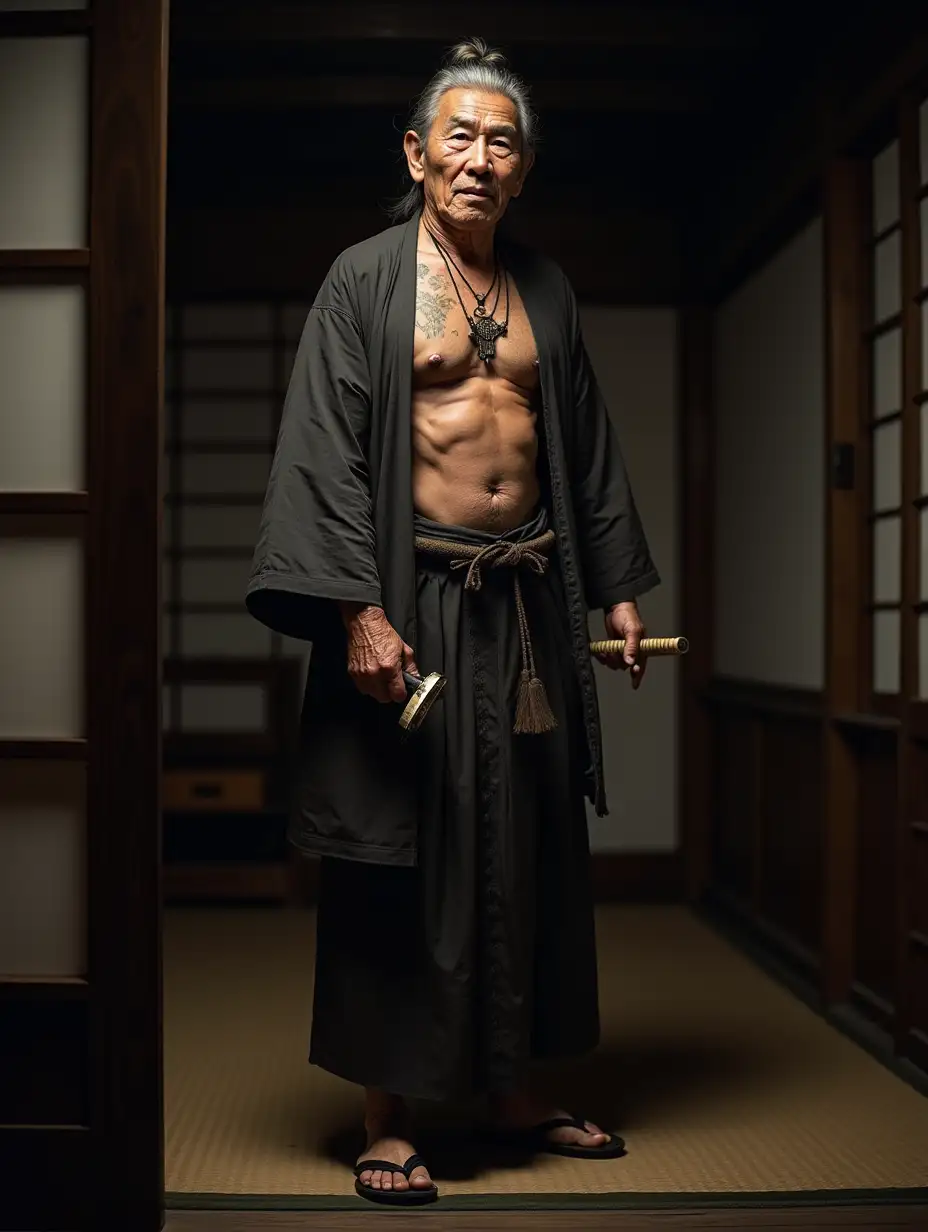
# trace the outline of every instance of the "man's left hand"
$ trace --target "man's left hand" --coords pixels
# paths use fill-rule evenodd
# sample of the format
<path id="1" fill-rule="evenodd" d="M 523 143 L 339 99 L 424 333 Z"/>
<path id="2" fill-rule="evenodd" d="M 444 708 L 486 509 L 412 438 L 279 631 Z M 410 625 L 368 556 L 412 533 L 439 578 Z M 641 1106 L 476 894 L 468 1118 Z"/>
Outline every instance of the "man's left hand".
<path id="1" fill-rule="evenodd" d="M 625 641 L 624 654 L 596 655 L 597 659 L 612 670 L 630 670 L 633 689 L 638 689 L 645 674 L 647 659 L 643 655 L 639 660 L 638 651 L 639 644 L 646 632 L 635 601 L 629 601 L 615 605 L 605 612 L 605 627 L 607 640 L 620 639 Z"/>

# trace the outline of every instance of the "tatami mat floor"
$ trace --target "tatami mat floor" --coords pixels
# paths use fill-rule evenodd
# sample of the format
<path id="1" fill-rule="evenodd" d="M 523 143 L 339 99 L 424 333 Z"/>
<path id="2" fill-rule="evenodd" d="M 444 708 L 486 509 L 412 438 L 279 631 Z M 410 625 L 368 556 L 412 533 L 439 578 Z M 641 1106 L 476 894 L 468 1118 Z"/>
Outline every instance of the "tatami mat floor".
<path id="1" fill-rule="evenodd" d="M 928 1186 L 928 1101 L 768 978 L 718 935 L 682 908 L 607 908 L 598 914 L 603 1042 L 595 1056 L 549 1074 L 564 1103 L 617 1129 L 627 1138 L 628 1154 L 617 1161 L 592 1163 L 551 1157 L 505 1162 L 477 1155 L 466 1132 L 466 1110 L 425 1109 L 419 1145 L 445 1194 L 713 1193 L 911 1188 Z M 166 1186 L 169 1194 L 350 1195 L 361 1105 L 358 1089 L 306 1064 L 315 924 L 311 912 L 269 908 L 167 910 L 165 925 L 165 1044 Z"/>

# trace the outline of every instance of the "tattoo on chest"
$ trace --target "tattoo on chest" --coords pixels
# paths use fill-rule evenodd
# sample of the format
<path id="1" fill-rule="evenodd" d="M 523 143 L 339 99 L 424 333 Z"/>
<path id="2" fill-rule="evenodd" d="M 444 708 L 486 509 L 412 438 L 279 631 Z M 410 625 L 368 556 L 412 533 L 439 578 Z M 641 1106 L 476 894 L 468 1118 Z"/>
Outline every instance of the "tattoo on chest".
<path id="1" fill-rule="evenodd" d="M 445 281 L 438 275 L 432 273 L 426 263 L 420 262 L 417 267 L 416 326 L 427 338 L 441 337 L 444 333 L 448 314 L 455 302 Z"/>

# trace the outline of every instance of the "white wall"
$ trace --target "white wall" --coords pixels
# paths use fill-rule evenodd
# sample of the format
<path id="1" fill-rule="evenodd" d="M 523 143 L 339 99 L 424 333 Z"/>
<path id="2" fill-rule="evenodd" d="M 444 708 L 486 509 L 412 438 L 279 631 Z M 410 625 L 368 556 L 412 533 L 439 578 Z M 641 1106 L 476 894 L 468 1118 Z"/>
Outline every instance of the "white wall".
<path id="1" fill-rule="evenodd" d="M 662 585 L 641 599 L 640 608 L 648 632 L 658 637 L 686 633 L 679 627 L 676 369 L 677 315 L 671 309 L 631 309 L 587 306 L 581 310 L 585 341 L 624 451 L 632 485 L 656 565 L 662 577 Z M 599 819 L 589 809 L 591 842 L 595 850 L 673 850 L 677 845 L 677 688 L 679 664 L 675 659 L 652 660 L 641 689 L 633 694 L 628 676 L 596 666 L 603 729 L 605 773 L 610 815 Z M 591 614 L 591 637 L 603 637 L 602 613 Z"/>
<path id="2" fill-rule="evenodd" d="M 825 522 L 823 265 L 821 221 L 816 219 L 718 309 L 714 323 L 714 397 L 715 433 L 716 673 L 777 685 L 821 689 L 824 685 L 824 580 Z"/>

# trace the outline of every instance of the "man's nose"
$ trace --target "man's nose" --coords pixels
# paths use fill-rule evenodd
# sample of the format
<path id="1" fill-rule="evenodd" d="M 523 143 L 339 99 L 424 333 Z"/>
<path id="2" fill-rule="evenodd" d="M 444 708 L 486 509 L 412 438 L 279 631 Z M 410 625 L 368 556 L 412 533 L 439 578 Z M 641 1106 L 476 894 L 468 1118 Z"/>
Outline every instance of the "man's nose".
<path id="1" fill-rule="evenodd" d="M 485 136 L 478 136 L 472 147 L 469 162 L 469 169 L 476 174 L 485 174 L 489 169 L 488 143 Z"/>

